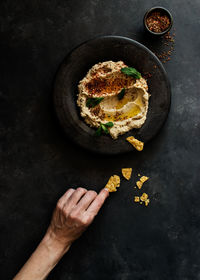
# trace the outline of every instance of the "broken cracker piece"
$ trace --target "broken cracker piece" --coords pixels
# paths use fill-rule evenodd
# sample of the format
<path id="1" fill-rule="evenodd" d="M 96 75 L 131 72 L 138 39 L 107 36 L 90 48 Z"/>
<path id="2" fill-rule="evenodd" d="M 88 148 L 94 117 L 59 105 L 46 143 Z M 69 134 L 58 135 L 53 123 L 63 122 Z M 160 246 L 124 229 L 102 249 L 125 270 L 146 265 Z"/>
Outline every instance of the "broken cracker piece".
<path id="1" fill-rule="evenodd" d="M 146 176 L 142 176 L 140 179 L 141 182 L 143 183 L 149 179 L 150 178 Z"/>
<path id="2" fill-rule="evenodd" d="M 109 192 L 116 192 L 117 190 L 116 188 L 120 186 L 120 177 L 118 175 L 114 175 L 110 177 L 105 187 Z"/>
<path id="3" fill-rule="evenodd" d="M 145 202 L 148 198 L 148 194 L 145 193 L 144 192 L 140 198 L 141 201 Z"/>
<path id="4" fill-rule="evenodd" d="M 135 137 L 131 136 L 129 137 L 126 138 L 126 139 L 129 143 L 133 145 L 133 147 L 139 151 L 142 151 L 144 146 L 144 143 L 136 139 Z"/>
<path id="5" fill-rule="evenodd" d="M 144 183 L 145 182 L 150 178 L 146 176 L 142 176 L 139 181 L 136 182 L 137 187 L 140 189 L 141 189 Z"/>
<path id="6" fill-rule="evenodd" d="M 149 199 L 148 199 L 144 201 L 145 205 L 145 206 L 149 206 L 148 205 L 150 201 Z"/>
<path id="7" fill-rule="evenodd" d="M 143 184 L 140 180 L 136 182 L 137 187 L 140 189 L 141 189 Z"/>
<path id="8" fill-rule="evenodd" d="M 125 179 L 129 180 L 131 178 L 132 172 L 132 168 L 122 168 L 122 175 L 123 175 Z"/>
<path id="9" fill-rule="evenodd" d="M 149 202 L 150 204 L 150 199 L 148 198 L 148 194 L 144 193 L 143 192 L 142 196 L 138 197 L 140 196 L 135 196 L 134 198 L 134 202 L 139 202 L 141 204 L 145 204 L 145 206 L 148 206 Z"/>
<path id="10" fill-rule="evenodd" d="M 135 196 L 134 198 L 134 202 L 139 202 L 140 201 L 140 197 L 139 196 Z"/>

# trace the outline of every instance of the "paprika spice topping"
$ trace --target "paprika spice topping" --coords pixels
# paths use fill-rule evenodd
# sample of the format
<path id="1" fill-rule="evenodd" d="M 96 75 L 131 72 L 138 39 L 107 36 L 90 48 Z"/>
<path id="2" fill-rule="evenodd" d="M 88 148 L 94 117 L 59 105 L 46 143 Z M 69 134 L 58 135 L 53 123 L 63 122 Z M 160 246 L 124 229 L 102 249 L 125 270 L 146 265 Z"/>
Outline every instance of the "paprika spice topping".
<path id="1" fill-rule="evenodd" d="M 117 73 L 115 77 L 110 76 L 110 78 L 95 77 L 85 85 L 86 88 L 89 92 L 91 96 L 95 95 L 96 96 L 101 96 L 105 94 L 107 95 L 111 94 L 112 96 L 113 92 L 118 93 L 121 89 L 129 87 L 135 83 L 135 79 L 131 77 L 124 77 L 124 74 L 118 73 Z"/>
<path id="2" fill-rule="evenodd" d="M 159 11 L 155 11 L 151 13 L 150 13 L 146 20 L 146 23 L 149 30 L 156 33 L 161 33 L 168 29 L 170 25 L 171 21 L 168 15 Z"/>

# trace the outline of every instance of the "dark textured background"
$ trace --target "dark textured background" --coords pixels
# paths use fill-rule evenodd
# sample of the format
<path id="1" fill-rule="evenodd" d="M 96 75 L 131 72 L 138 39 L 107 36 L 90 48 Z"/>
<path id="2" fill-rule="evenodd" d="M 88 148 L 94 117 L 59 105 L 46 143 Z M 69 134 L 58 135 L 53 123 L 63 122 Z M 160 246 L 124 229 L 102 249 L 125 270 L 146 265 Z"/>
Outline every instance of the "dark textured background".
<path id="1" fill-rule="evenodd" d="M 199 103 L 200 73 L 199 68 L 200 62 L 199 49 L 200 45 L 199 24 L 200 2 L 196 0 L 191 1 L 183 0 L 166 1 L 128 0 L 119 1 L 115 0 L 55 1 L 23 0 L 13 1 L 9 0 L 0 2 L 0 194 L 0 261 L 1 279 L 9 279 L 13 276 L 35 248 L 45 231 L 57 199 L 71 186 L 82 186 L 97 190 L 102 188 L 111 174 L 120 172 L 121 167 L 132 167 L 135 181 L 138 172 L 151 177 L 143 188 L 151 197 L 151 204 L 146 208 L 133 203 L 133 197 L 137 192 L 133 187 L 133 180 L 123 183 L 119 191 L 111 196 L 91 227 L 73 246 L 51 274 L 48 279 L 65 280 L 101 279 L 118 280 L 200 280 L 200 210 L 199 195 L 200 179 L 199 175 L 200 165 L 199 160 L 200 114 Z M 174 25 L 176 29 L 176 48 L 171 60 L 166 67 L 172 86 L 172 100 L 171 111 L 167 122 L 158 137 L 146 146 L 143 152 L 111 157 L 94 156 L 78 148 L 65 138 L 60 129 L 53 114 L 52 99 L 52 84 L 57 69 L 64 56 L 74 47 L 84 41 L 98 35 L 110 34 L 127 36 L 143 43 L 152 50 L 161 48 L 159 41 L 152 41 L 143 34 L 142 20 L 145 10 L 155 5 L 162 5 L 170 9 L 174 17 Z"/>

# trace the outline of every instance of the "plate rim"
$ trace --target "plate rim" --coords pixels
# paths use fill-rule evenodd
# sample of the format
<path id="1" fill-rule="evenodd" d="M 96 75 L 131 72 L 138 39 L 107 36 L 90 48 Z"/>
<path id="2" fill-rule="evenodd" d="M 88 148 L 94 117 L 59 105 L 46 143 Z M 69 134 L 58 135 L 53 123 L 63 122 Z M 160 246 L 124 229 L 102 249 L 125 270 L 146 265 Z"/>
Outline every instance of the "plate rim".
<path id="1" fill-rule="evenodd" d="M 74 138 L 70 136 L 70 134 L 66 132 L 61 123 L 61 121 L 59 117 L 59 113 L 57 109 L 56 92 L 56 90 L 59 78 L 59 74 L 64 66 L 65 65 L 65 61 L 70 57 L 73 52 L 82 46 L 87 44 L 88 43 L 103 39 L 117 39 L 129 42 L 139 47 L 150 54 L 155 59 L 157 64 L 159 64 L 159 66 L 165 77 L 166 85 L 168 89 L 169 93 L 168 98 L 168 109 L 166 112 L 166 117 L 165 119 L 159 127 L 155 135 L 145 142 L 145 144 L 148 143 L 154 139 L 159 133 L 163 127 L 167 120 L 168 115 L 170 111 L 171 105 L 171 85 L 166 71 L 162 63 L 156 55 L 147 47 L 141 43 L 131 38 L 119 35 L 99 35 L 101 36 L 96 36 L 82 42 L 76 46 L 72 48 L 62 60 L 57 69 L 55 76 L 53 87 L 53 91 L 54 111 L 61 128 L 64 132 L 66 137 L 72 141 L 74 143 L 80 147 L 90 152 L 95 154 L 110 155 L 114 155 L 123 154 L 131 152 L 131 150 L 129 151 L 112 152 L 100 151 L 96 149 L 90 149 L 86 147 L 77 141 L 74 141 Z M 135 151 L 135 149 L 132 150 Z"/>

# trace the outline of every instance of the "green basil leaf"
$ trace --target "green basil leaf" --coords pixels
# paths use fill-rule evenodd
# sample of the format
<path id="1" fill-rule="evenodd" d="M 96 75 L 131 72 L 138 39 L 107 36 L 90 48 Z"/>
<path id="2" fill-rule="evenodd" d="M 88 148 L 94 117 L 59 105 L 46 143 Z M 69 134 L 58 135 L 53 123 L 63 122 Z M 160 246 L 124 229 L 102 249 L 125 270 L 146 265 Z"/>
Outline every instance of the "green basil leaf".
<path id="1" fill-rule="evenodd" d="M 113 122 L 108 122 L 104 124 L 106 127 L 113 127 L 114 123 L 113 125 Z"/>
<path id="2" fill-rule="evenodd" d="M 109 131 L 107 127 L 103 124 L 101 124 L 102 130 L 106 133 L 104 134 L 109 134 Z"/>
<path id="3" fill-rule="evenodd" d="M 91 98 L 89 98 L 88 100 L 87 98 L 86 105 L 88 107 L 90 107 L 91 101 L 92 103 Z"/>
<path id="4" fill-rule="evenodd" d="M 100 136 L 102 132 L 102 129 L 101 124 L 96 131 L 95 134 L 95 136 Z"/>
<path id="5" fill-rule="evenodd" d="M 98 105 L 104 98 L 102 97 L 96 97 L 94 98 L 88 98 L 86 102 L 86 106 L 90 108 L 92 108 Z"/>
<path id="6" fill-rule="evenodd" d="M 120 100 L 123 99 L 123 98 L 125 94 L 125 88 L 123 88 L 118 95 L 118 99 Z"/>
<path id="7" fill-rule="evenodd" d="M 141 73 L 136 70 L 135 68 L 129 67 L 123 67 L 125 68 L 121 68 L 121 72 L 129 76 L 131 76 L 137 79 L 140 79 L 141 77 Z"/>

